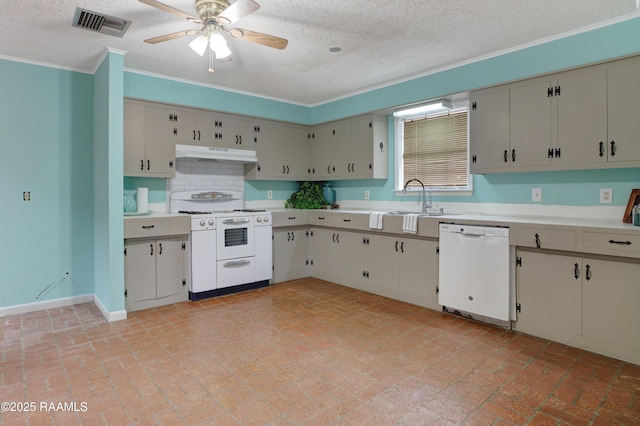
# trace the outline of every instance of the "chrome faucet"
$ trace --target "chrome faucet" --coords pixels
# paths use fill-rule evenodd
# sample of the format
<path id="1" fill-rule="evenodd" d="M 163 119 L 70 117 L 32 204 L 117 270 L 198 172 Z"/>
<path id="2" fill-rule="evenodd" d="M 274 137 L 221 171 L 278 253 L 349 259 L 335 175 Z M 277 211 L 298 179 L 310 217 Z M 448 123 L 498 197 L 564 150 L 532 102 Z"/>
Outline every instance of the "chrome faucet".
<path id="1" fill-rule="evenodd" d="M 422 187 L 422 197 L 421 201 L 422 209 L 422 213 L 426 214 L 428 209 L 432 207 L 431 191 L 430 193 L 429 191 L 429 200 L 427 204 L 426 197 L 426 190 L 424 184 L 418 179 L 411 179 L 406 182 L 402 191 L 402 194 L 406 194 L 406 191 L 408 184 L 414 181 L 419 182 Z"/>

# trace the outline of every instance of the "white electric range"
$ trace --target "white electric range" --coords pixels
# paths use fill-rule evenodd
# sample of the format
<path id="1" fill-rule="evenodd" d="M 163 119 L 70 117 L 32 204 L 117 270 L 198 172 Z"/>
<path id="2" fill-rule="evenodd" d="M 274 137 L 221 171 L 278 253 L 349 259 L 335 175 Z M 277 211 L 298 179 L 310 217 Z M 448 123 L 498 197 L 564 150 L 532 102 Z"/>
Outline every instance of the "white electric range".
<path id="1" fill-rule="evenodd" d="M 196 300 L 261 287 L 268 286 L 272 275 L 272 223 L 270 211 L 254 209 L 245 209 L 244 193 L 240 191 L 220 191 L 211 189 L 206 190 L 173 192 L 170 196 L 170 212 L 189 214 L 191 218 L 191 266 L 191 276 L 189 292 L 189 299 Z"/>

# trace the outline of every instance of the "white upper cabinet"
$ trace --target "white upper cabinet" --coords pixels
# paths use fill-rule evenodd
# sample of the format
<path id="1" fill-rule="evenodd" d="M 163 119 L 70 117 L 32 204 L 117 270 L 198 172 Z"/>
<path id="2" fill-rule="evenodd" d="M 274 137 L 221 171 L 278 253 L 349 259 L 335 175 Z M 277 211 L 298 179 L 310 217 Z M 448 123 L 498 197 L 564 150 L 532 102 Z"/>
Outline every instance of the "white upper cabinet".
<path id="1" fill-rule="evenodd" d="M 609 68 L 607 72 L 608 96 L 608 137 L 604 151 L 608 161 L 622 165 L 632 162 L 640 161 L 640 120 L 637 115 L 640 110 L 640 85 L 638 81 L 640 74 L 640 59 L 635 58 L 632 60 L 622 61 Z M 633 167 L 638 164 L 628 164 Z"/>
<path id="2" fill-rule="evenodd" d="M 636 113 L 640 107 L 640 87 L 637 83 L 637 77 L 640 73 L 640 57 L 583 68 L 478 91 L 472 94 L 471 147 L 471 170 L 475 173 L 492 173 L 508 171 L 533 171 L 579 169 L 610 167 L 636 167 L 640 165 L 640 146 L 637 142 L 640 126 Z"/>

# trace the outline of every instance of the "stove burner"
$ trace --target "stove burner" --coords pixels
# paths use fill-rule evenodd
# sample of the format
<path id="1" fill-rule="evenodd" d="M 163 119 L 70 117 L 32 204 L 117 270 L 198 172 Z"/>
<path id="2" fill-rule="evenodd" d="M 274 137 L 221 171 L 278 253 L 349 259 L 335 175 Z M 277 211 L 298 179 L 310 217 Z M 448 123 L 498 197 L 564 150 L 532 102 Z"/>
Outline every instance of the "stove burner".
<path id="1" fill-rule="evenodd" d="M 266 210 L 262 209 L 234 209 L 234 211 L 241 212 L 266 212 Z"/>

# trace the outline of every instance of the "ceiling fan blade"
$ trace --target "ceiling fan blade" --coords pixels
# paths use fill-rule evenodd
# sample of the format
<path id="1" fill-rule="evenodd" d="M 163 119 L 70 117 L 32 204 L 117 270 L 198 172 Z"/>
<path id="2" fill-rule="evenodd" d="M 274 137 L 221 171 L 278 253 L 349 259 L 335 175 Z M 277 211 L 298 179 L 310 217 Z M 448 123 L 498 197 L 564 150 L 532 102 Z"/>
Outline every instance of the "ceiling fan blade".
<path id="1" fill-rule="evenodd" d="M 254 12 L 260 8 L 260 5 L 252 0 L 238 0 L 232 4 L 228 7 L 216 17 L 217 21 L 222 25 L 230 25 L 236 22 L 242 18 Z"/>
<path id="2" fill-rule="evenodd" d="M 249 30 L 237 28 L 231 28 L 233 29 L 227 30 L 230 35 L 235 38 L 240 39 L 254 43 L 259 44 L 277 49 L 282 50 L 288 46 L 288 40 L 283 38 L 278 37 Z"/>
<path id="3" fill-rule="evenodd" d="M 167 41 L 172 40 L 186 36 L 198 34 L 201 30 L 187 30 L 155 37 L 144 40 L 147 43 L 154 44 Z"/>
<path id="4" fill-rule="evenodd" d="M 180 10 L 167 5 L 156 0 L 139 0 L 140 2 L 156 8 L 169 13 L 188 20 L 195 23 L 202 23 L 200 19 L 184 12 Z"/>

